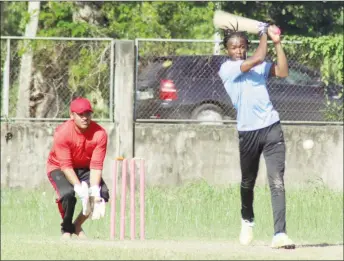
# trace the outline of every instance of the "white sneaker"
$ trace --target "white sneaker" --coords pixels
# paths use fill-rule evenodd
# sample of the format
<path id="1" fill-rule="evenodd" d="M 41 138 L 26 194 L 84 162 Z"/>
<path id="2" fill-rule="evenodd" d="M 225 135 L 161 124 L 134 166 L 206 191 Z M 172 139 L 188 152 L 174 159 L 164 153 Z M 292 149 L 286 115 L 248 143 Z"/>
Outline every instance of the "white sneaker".
<path id="1" fill-rule="evenodd" d="M 62 234 L 61 237 L 62 240 L 66 240 L 71 239 L 71 233 L 66 232 Z"/>
<path id="2" fill-rule="evenodd" d="M 295 245 L 291 239 L 286 235 L 288 234 L 282 233 L 277 233 L 273 238 L 271 247 L 274 248 L 294 249 L 295 249 Z"/>
<path id="3" fill-rule="evenodd" d="M 243 220 L 242 218 L 242 225 L 239 239 L 241 244 L 244 245 L 248 245 L 252 242 L 253 238 L 253 230 L 254 222 L 250 222 L 247 220 Z"/>

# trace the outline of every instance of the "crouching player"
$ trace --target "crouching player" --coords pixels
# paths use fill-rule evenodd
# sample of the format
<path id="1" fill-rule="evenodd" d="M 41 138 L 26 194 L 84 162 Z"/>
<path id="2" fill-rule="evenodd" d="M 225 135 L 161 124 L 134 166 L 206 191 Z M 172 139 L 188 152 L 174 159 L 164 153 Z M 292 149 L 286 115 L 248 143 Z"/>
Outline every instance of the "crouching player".
<path id="1" fill-rule="evenodd" d="M 80 238 L 85 238 L 86 236 L 81 226 L 90 216 L 94 219 L 97 219 L 104 215 L 105 208 L 105 204 L 109 199 L 109 191 L 102 177 L 103 162 L 106 154 L 107 142 L 107 135 L 105 130 L 91 119 L 93 111 L 90 102 L 84 98 L 77 98 L 70 103 L 70 120 L 63 123 L 56 128 L 54 135 L 53 145 L 48 157 L 47 166 L 47 174 L 49 179 L 57 194 L 57 200 L 58 208 L 62 218 L 61 231 L 63 238 L 70 238 L 74 233 Z M 76 195 L 82 201 L 83 209 L 73 223 L 73 218 L 76 202 L 77 202 Z"/>

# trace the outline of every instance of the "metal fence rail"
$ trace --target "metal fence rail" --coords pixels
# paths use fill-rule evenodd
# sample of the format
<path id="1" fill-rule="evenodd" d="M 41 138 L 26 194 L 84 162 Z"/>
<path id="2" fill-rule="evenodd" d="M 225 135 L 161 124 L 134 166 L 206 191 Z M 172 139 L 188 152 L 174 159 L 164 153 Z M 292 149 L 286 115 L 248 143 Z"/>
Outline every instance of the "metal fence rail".
<path id="1" fill-rule="evenodd" d="M 190 122 L 213 123 L 236 122 L 236 113 L 220 79 L 217 73 L 221 65 L 228 57 L 220 41 L 185 39 L 136 39 L 137 54 L 135 114 L 135 122 Z M 320 79 L 320 69 L 321 61 L 311 61 L 304 63 L 300 58 L 305 51 L 302 47 L 302 41 L 282 41 L 288 59 L 289 67 L 289 76 L 283 79 L 277 78 L 269 78 L 267 86 L 273 105 L 279 113 L 282 121 L 287 122 L 302 122 L 307 123 L 314 122 L 339 123 L 332 114 L 331 108 L 333 104 L 342 106 L 342 100 L 338 94 L 343 86 L 334 85 L 325 86 Z M 269 42 L 267 61 L 276 61 L 276 55 L 273 45 Z M 258 46 L 259 41 L 251 41 L 248 53 L 250 56 Z"/>
<path id="2" fill-rule="evenodd" d="M 102 121 L 113 120 L 113 98 L 114 88 L 113 84 L 114 70 L 114 40 L 110 38 L 71 38 L 49 37 L 5 37 L 1 36 L 1 99 L 2 103 L 1 114 L 1 119 L 47 121 L 66 120 L 69 116 L 69 105 L 71 100 L 79 95 L 89 98 L 94 108 L 94 119 Z"/>

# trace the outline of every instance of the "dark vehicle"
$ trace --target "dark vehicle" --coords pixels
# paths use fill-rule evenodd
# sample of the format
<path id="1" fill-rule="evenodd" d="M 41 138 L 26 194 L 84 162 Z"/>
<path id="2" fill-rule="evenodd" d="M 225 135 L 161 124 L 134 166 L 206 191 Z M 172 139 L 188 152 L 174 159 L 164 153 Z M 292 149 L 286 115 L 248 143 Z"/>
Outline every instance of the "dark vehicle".
<path id="1" fill-rule="evenodd" d="M 212 56 L 175 56 L 157 57 L 138 72 L 136 91 L 135 114 L 136 119 L 165 119 L 211 121 L 235 120 L 236 112 L 218 74 L 221 65 L 229 58 L 223 55 L 214 55 Z M 272 103 L 280 115 L 281 120 L 288 121 L 326 121 L 324 112 L 326 108 L 326 98 L 324 84 L 320 79 L 320 73 L 295 62 L 289 62 L 289 76 L 285 78 L 268 78 L 267 87 Z M 340 85 L 330 85 L 326 90 L 331 101 L 342 102 L 338 92 L 344 87 Z"/>

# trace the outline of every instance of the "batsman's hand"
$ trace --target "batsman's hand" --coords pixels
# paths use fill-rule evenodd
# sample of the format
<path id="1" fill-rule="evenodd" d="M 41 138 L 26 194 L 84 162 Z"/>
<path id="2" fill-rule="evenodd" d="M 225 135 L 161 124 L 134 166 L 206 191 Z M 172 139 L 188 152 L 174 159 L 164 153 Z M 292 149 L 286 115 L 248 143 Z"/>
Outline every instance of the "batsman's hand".
<path id="1" fill-rule="evenodd" d="M 272 41 L 276 44 L 276 43 L 280 43 L 281 41 L 280 33 L 280 29 L 275 25 L 270 25 L 268 28 L 268 34 Z"/>

